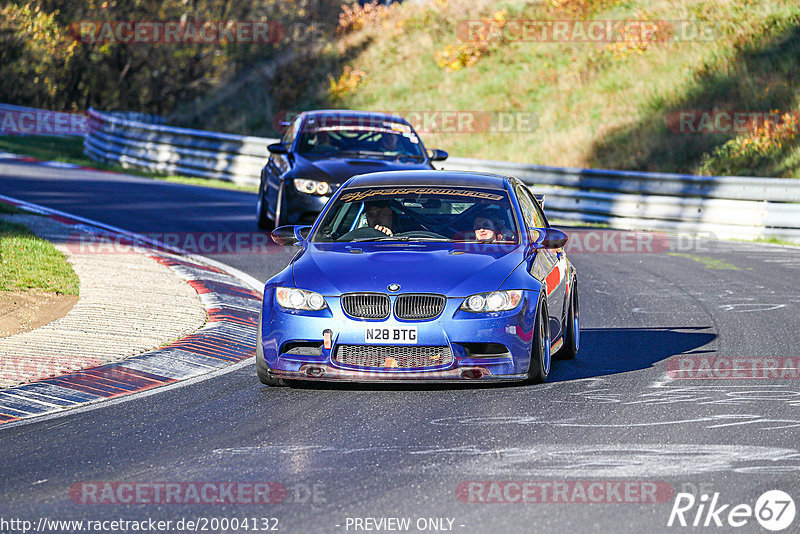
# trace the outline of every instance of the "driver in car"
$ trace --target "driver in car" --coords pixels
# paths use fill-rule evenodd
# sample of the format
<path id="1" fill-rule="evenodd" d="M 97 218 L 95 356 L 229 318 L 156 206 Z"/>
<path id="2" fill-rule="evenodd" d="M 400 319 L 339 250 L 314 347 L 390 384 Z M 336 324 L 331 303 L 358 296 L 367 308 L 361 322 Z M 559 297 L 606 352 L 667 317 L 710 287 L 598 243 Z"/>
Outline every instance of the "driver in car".
<path id="1" fill-rule="evenodd" d="M 386 155 L 395 155 L 399 154 L 399 135 L 393 134 L 389 134 L 383 133 L 377 143 L 378 150 L 382 152 Z"/>
<path id="2" fill-rule="evenodd" d="M 388 200 L 374 200 L 365 202 L 365 210 L 367 218 L 368 226 L 380 231 L 389 236 L 393 236 L 394 217 Z"/>

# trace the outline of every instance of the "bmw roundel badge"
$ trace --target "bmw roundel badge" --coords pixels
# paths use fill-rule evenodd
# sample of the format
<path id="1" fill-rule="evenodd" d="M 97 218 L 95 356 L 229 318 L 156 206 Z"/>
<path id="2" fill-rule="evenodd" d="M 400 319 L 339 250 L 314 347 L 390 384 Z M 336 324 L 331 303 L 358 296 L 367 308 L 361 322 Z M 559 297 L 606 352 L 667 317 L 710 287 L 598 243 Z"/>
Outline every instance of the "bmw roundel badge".
<path id="1" fill-rule="evenodd" d="M 400 285 L 396 283 L 391 283 L 393 284 L 389 284 L 387 288 L 390 292 L 395 292 L 399 290 L 400 289 Z"/>

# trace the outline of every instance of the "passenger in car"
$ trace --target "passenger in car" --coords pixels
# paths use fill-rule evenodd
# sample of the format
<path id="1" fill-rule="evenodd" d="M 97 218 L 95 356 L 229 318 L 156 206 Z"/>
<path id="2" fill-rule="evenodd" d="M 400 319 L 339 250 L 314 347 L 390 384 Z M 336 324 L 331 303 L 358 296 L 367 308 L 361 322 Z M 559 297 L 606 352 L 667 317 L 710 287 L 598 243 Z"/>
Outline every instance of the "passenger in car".
<path id="1" fill-rule="evenodd" d="M 503 223 L 501 214 L 497 210 L 487 209 L 475 217 L 473 224 L 474 240 L 481 242 L 492 242 L 512 240 L 514 239 L 513 233 L 506 229 Z"/>

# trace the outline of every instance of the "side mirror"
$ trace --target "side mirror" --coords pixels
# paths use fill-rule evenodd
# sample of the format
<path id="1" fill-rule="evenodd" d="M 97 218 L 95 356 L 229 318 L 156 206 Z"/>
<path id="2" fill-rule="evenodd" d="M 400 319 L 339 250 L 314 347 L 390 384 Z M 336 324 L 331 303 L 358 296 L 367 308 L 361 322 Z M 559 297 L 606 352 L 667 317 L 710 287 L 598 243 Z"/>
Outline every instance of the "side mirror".
<path id="1" fill-rule="evenodd" d="M 429 152 L 429 157 L 431 161 L 443 161 L 447 159 L 449 155 L 446 151 L 438 149 L 431 149 L 427 152 Z"/>
<path id="2" fill-rule="evenodd" d="M 275 143 L 267 146 L 268 151 L 273 154 L 288 154 L 288 149 L 281 143 Z"/>
<path id="3" fill-rule="evenodd" d="M 273 241 L 277 244 L 283 246 L 291 246 L 289 245 L 300 246 L 306 240 L 311 229 L 311 226 L 307 225 L 301 226 L 282 226 L 272 231 L 270 235 Z"/>
<path id="4" fill-rule="evenodd" d="M 533 243 L 534 248 L 543 249 L 555 249 L 562 248 L 567 244 L 569 237 L 565 232 L 554 228 L 531 228 L 530 230 L 533 238 L 533 232 L 537 232 L 538 236 Z"/>

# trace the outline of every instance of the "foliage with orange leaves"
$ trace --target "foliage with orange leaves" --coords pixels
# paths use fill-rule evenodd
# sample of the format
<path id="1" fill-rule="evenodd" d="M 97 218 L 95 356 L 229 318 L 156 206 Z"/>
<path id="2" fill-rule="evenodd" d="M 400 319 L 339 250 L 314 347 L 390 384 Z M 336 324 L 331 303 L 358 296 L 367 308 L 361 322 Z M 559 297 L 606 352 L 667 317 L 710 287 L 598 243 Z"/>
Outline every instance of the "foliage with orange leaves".
<path id="1" fill-rule="evenodd" d="M 800 122 L 797 112 L 791 113 L 782 113 L 778 119 L 769 118 L 759 125 L 755 125 L 744 135 L 738 136 L 715 148 L 711 154 L 706 154 L 701 163 L 699 170 L 700 174 L 719 175 L 750 175 L 791 147 L 798 141 L 798 131 L 800 131 Z M 773 114 L 777 115 L 779 110 L 774 110 Z"/>

